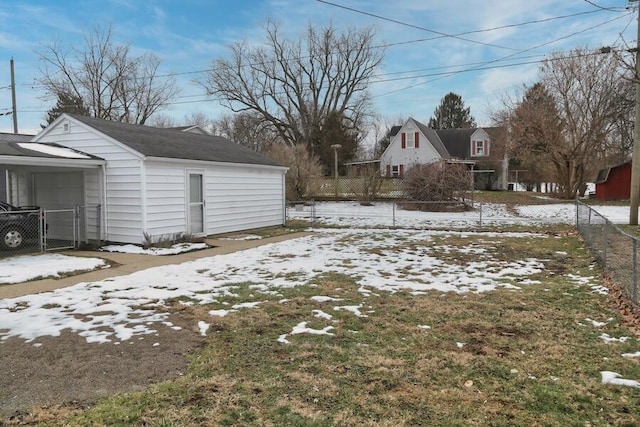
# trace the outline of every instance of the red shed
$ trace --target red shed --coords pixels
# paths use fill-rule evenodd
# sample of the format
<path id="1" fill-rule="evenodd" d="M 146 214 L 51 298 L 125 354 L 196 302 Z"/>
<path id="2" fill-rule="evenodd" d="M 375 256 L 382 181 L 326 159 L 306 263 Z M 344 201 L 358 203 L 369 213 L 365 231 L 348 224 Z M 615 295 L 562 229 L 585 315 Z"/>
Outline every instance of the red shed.
<path id="1" fill-rule="evenodd" d="M 630 198 L 631 178 L 631 162 L 627 162 L 619 165 L 603 169 L 599 171 L 596 181 L 596 191 L 595 198 L 602 200 L 624 200 Z"/>

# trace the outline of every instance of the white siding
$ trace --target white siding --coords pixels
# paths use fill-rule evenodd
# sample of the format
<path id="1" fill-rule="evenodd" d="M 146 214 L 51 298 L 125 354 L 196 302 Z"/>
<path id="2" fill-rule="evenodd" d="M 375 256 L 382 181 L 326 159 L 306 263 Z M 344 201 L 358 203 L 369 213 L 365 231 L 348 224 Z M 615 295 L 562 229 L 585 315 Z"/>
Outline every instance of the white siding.
<path id="1" fill-rule="evenodd" d="M 440 159 L 441 157 L 424 134 L 422 134 L 412 120 L 408 120 L 391 141 L 389 146 L 382 155 L 380 159 L 381 174 L 386 175 L 387 165 L 394 166 L 403 165 L 404 174 L 415 164 L 428 164 Z M 411 147 L 402 148 L 402 133 L 414 133 L 419 131 L 419 148 Z"/>
<path id="2" fill-rule="evenodd" d="M 221 167 L 206 170 L 205 178 L 206 204 L 206 225 L 208 234 L 215 234 L 284 224 L 284 207 L 283 170 L 252 167 L 242 167 L 238 165 L 231 165 L 227 167 Z"/>
<path id="3" fill-rule="evenodd" d="M 105 176 L 106 198 L 105 203 L 106 207 L 103 211 L 106 232 L 103 237 L 109 241 L 132 243 L 140 243 L 142 239 L 143 222 L 142 213 L 142 194 L 141 165 L 142 159 L 115 142 L 103 136 L 90 128 L 71 120 L 63 120 L 36 138 L 38 142 L 47 143 L 58 143 L 67 147 L 73 148 L 106 160 Z M 64 124 L 68 124 L 68 131 L 64 130 Z"/>
<path id="4" fill-rule="evenodd" d="M 176 233 L 186 233 L 185 166 L 180 163 L 149 161 L 146 164 L 146 207 L 147 219 L 146 224 L 148 233 L 154 236 L 168 235 Z"/>
<path id="5" fill-rule="evenodd" d="M 147 232 L 155 236 L 187 232 L 187 219 L 186 178 L 188 171 L 202 171 L 204 175 L 205 207 L 205 233 L 208 235 L 284 224 L 284 204 L 283 171 L 273 168 L 265 168 L 234 164 L 224 165 L 183 164 L 174 162 L 147 161 L 146 166 L 146 192 Z"/>

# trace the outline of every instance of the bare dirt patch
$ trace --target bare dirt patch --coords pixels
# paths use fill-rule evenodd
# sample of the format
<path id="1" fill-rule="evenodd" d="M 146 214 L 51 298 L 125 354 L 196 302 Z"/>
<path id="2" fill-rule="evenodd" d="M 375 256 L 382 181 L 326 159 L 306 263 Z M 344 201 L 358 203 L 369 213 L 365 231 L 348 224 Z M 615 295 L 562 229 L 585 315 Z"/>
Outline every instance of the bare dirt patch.
<path id="1" fill-rule="evenodd" d="M 68 410 L 74 407 L 82 408 L 92 404 L 96 399 L 117 393 L 144 389 L 150 384 L 179 376 L 185 372 L 187 363 L 185 355 L 203 344 L 204 338 L 199 335 L 192 319 L 174 314 L 169 320 L 183 329 L 175 330 L 160 324 L 156 326 L 157 333 L 141 337 L 135 337 L 119 343 L 87 343 L 85 339 L 67 330 L 59 337 L 38 338 L 39 347 L 18 338 L 12 338 L 0 343 L 0 425 L 22 423 L 26 413 L 38 413 L 44 408 L 64 407 Z"/>

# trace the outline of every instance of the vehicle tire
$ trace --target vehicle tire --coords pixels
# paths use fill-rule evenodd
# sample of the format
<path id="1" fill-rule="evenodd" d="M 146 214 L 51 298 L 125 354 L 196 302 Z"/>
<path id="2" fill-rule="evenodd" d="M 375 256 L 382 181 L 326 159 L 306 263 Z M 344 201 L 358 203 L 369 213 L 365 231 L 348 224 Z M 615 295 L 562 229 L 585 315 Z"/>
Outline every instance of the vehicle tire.
<path id="1" fill-rule="evenodd" d="M 0 247 L 5 250 L 17 250 L 21 248 L 25 243 L 25 236 L 23 230 L 19 227 L 15 226 L 11 226 L 3 229 L 0 235 Z"/>

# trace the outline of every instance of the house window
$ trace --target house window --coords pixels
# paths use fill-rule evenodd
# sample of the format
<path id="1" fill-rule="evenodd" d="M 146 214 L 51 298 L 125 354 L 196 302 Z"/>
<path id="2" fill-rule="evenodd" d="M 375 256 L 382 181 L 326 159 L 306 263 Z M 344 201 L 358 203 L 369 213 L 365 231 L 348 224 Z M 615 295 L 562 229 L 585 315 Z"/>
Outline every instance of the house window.
<path id="1" fill-rule="evenodd" d="M 472 156 L 488 156 L 489 154 L 489 141 L 487 140 L 473 140 L 472 143 Z"/>
<path id="2" fill-rule="evenodd" d="M 391 169 L 391 176 L 394 177 L 399 177 L 399 166 L 397 165 L 393 165 Z"/>
<path id="3" fill-rule="evenodd" d="M 64 122 L 62 126 L 63 128 L 63 132 L 65 133 L 69 133 L 70 129 L 70 126 L 68 122 Z"/>
<path id="4" fill-rule="evenodd" d="M 407 133 L 406 134 L 406 147 L 409 148 L 414 148 L 415 146 L 415 139 L 414 134 L 413 132 L 409 132 Z"/>

